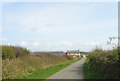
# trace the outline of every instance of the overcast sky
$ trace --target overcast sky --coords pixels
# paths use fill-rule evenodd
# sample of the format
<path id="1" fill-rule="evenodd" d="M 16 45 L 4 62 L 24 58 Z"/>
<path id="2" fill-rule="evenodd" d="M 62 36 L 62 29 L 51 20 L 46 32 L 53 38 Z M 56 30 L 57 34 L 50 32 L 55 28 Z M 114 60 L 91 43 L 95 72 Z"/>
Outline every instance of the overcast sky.
<path id="1" fill-rule="evenodd" d="M 0 28 L 0 32 L 3 32 L 2 44 L 13 45 L 19 45 L 25 47 L 26 47 L 32 51 L 43 51 L 66 50 L 70 49 L 75 50 L 79 49 L 83 51 L 89 51 L 98 46 L 103 48 L 106 49 L 111 48 L 105 43 L 109 40 L 108 37 L 115 36 L 119 35 L 118 34 L 118 10 L 118 3 L 116 2 L 107 2 L 103 3 L 91 2 L 82 2 L 76 3 L 70 2 L 72 3 L 66 2 L 68 3 L 62 2 L 61 3 L 55 2 L 26 2 L 12 3 L 8 2 L 10 3 L 3 3 L 2 8 L 3 17 L 2 20 L 3 29 Z"/>

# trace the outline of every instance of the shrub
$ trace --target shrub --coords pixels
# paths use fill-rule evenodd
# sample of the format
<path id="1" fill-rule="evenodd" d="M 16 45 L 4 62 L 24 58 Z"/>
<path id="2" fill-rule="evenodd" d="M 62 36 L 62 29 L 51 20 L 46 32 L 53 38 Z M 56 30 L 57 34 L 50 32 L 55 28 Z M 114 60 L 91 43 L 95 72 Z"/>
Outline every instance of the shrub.
<path id="1" fill-rule="evenodd" d="M 11 46 L 2 46 L 2 59 L 10 59 L 22 56 L 27 55 L 30 53 L 26 48 L 19 47 Z"/>
<path id="2" fill-rule="evenodd" d="M 97 73 L 99 73 L 97 74 L 103 77 L 101 78 L 108 78 L 106 79 L 112 78 L 113 79 L 118 78 L 119 66 L 118 68 L 119 60 L 119 55 L 118 51 L 120 51 L 120 50 L 117 49 L 119 48 L 115 48 L 112 50 L 106 50 L 98 49 L 98 48 L 94 50 L 88 55 L 87 61 L 86 59 L 85 66 L 86 66 L 88 70 L 95 71 Z"/>
<path id="3" fill-rule="evenodd" d="M 7 46 L 2 46 L 2 58 L 5 59 L 10 58 L 8 59 L 12 58 L 15 58 L 15 50 L 14 52 L 13 47 Z"/>

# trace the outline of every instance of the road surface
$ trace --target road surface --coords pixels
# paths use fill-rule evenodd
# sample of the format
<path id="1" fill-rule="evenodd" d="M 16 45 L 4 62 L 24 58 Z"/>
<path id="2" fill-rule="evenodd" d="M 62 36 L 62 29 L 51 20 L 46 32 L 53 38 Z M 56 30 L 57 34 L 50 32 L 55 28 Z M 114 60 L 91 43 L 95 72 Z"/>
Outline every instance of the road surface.
<path id="1" fill-rule="evenodd" d="M 47 79 L 84 79 L 83 72 L 83 64 L 86 58 L 87 57 L 83 57 L 82 59 L 72 64 L 61 70 L 52 76 Z"/>

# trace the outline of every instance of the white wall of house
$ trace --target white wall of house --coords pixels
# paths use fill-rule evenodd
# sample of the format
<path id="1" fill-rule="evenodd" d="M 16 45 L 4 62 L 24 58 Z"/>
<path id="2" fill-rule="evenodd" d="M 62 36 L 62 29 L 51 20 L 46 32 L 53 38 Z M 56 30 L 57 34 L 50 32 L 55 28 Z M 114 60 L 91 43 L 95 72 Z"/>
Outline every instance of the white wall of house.
<path id="1" fill-rule="evenodd" d="M 80 57 L 80 53 L 69 53 L 66 55 L 75 55 Z"/>
<path id="2" fill-rule="evenodd" d="M 79 53 L 75 54 L 75 55 L 80 57 L 80 53 Z"/>
<path id="3" fill-rule="evenodd" d="M 83 57 L 86 57 L 86 55 L 83 55 Z"/>

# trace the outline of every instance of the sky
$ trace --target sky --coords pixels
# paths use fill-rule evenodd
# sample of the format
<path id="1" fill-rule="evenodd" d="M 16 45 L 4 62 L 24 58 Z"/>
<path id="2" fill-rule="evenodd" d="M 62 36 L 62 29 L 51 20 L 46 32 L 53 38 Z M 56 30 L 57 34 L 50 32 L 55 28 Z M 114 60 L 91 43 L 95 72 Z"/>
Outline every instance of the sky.
<path id="1" fill-rule="evenodd" d="M 72 50 L 76 50 L 89 51 L 93 49 L 97 46 L 102 48 L 105 49 L 109 49 L 112 47 L 109 45 L 107 45 L 107 41 L 110 39 L 107 37 L 118 36 L 118 3 L 114 2 L 4 2 L 2 5 L 2 28 L 0 28 L 0 32 L 2 32 L 2 38 L 0 39 L 1 43 L 0 44 L 7 45 L 12 45 L 25 47 L 32 51 L 59 51 Z"/>
<path id="2" fill-rule="evenodd" d="M 119 2 L 119 0 L 0 0 L 3 2 Z"/>

